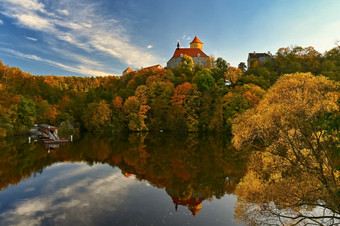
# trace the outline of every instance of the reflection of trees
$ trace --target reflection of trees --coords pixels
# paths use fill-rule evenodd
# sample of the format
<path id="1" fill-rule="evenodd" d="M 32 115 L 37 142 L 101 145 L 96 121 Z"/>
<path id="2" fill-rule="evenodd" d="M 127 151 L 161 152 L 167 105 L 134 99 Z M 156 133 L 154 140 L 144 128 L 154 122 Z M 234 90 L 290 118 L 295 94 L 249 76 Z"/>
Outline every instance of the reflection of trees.
<path id="1" fill-rule="evenodd" d="M 182 205 L 187 206 L 195 215 L 199 211 L 201 202 L 212 197 L 220 198 L 227 192 L 233 192 L 236 185 L 243 174 L 243 164 L 238 158 L 233 156 L 233 150 L 225 143 L 223 138 L 199 137 L 195 134 L 191 134 L 185 138 L 176 138 L 167 136 L 166 134 L 154 136 L 154 134 L 150 134 L 144 143 L 146 147 L 133 148 L 128 151 L 123 150 L 122 157 L 122 161 L 118 166 L 126 173 L 135 174 L 137 179 L 142 180 L 146 180 L 155 186 L 161 188 L 165 188 L 167 192 L 172 198 L 175 205 Z M 137 154 L 131 155 L 132 150 Z M 129 136 L 137 136 L 133 134 Z M 132 158 L 139 158 L 137 160 Z"/>
<path id="2" fill-rule="evenodd" d="M 44 149 L 33 144 L 27 144 L 27 139 L 17 139 L 7 140 L 1 139 L 0 142 L 0 190 L 4 189 L 10 184 L 17 184 L 22 180 L 30 177 L 32 173 L 41 172 L 46 165 L 53 163 L 52 159 L 48 158 L 48 153 Z"/>
<path id="3" fill-rule="evenodd" d="M 243 221 L 249 224 L 276 224 L 278 223 L 292 225 L 299 224 L 313 224 L 330 225 L 340 223 L 340 212 L 338 208 L 339 203 L 339 199 L 334 199 L 333 195 L 329 193 L 322 182 L 316 179 L 316 175 L 312 173 L 300 169 L 292 167 L 290 162 L 284 159 L 279 156 L 268 153 L 263 153 L 255 152 L 251 158 L 248 171 L 242 180 L 237 186 L 236 190 L 236 194 L 238 198 L 235 209 L 235 216 L 239 221 Z"/>
<path id="4" fill-rule="evenodd" d="M 171 196 L 175 205 L 182 205 L 188 207 L 195 215 L 200 209 L 200 205 L 202 201 L 213 197 L 220 198 L 226 193 L 232 193 L 244 172 L 243 161 L 238 158 L 233 151 L 230 143 L 227 143 L 223 137 L 200 137 L 196 134 L 190 134 L 184 137 L 177 137 L 167 134 L 142 134 L 130 134 L 129 136 L 109 138 L 87 136 L 61 147 L 57 149 L 51 149 L 49 153 L 38 144 L 27 144 L 25 139 L 21 144 L 2 141 L 0 145 L 0 152 L 2 156 L 0 160 L 0 180 L 1 188 L 5 188 L 10 184 L 17 184 L 21 179 L 29 177 L 33 173 L 42 172 L 43 168 L 57 162 L 73 162 L 84 161 L 91 165 L 95 163 L 104 163 L 119 167 L 124 175 L 128 177 L 132 174 L 139 180 L 145 180 L 154 186 L 160 188 L 165 188 L 166 192 Z"/>

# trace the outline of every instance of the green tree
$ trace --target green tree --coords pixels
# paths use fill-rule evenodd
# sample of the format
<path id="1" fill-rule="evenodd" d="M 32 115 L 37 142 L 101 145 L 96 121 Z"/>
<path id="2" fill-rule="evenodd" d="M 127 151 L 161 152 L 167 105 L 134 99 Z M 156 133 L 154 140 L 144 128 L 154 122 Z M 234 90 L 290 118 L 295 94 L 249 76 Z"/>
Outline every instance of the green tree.
<path id="1" fill-rule="evenodd" d="M 227 71 L 227 70 L 230 65 L 227 61 L 220 57 L 218 57 L 215 61 L 215 63 L 216 67 L 221 69 L 223 71 Z"/>
<path id="2" fill-rule="evenodd" d="M 242 72 L 245 72 L 247 68 L 246 64 L 244 62 L 240 62 L 238 65 L 238 68 L 242 70 Z"/>
<path id="3" fill-rule="evenodd" d="M 18 107 L 18 117 L 17 121 L 18 123 L 27 127 L 26 129 L 32 127 L 35 121 L 37 114 L 35 109 L 35 105 L 34 101 L 21 95 L 20 96 L 20 103 Z"/>
<path id="4" fill-rule="evenodd" d="M 210 91 L 210 90 L 213 86 L 215 82 L 215 80 L 212 76 L 211 74 L 212 74 L 210 70 L 208 69 L 204 69 L 198 73 L 197 84 L 199 91 Z"/>
<path id="5" fill-rule="evenodd" d="M 183 71 L 187 72 L 191 72 L 193 70 L 194 66 L 194 61 L 193 61 L 192 57 L 185 55 L 182 58 L 181 63 L 181 67 Z"/>

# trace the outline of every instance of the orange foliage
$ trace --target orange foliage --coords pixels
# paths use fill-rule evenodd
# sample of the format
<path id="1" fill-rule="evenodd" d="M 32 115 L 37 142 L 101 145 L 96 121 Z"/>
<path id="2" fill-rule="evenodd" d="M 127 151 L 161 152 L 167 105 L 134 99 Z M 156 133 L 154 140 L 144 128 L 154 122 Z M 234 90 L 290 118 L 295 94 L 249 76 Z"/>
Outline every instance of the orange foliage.
<path id="1" fill-rule="evenodd" d="M 192 85 L 189 83 L 187 82 L 178 86 L 174 89 L 174 94 L 171 98 L 171 101 L 173 105 L 182 105 L 184 103 L 184 99 L 185 99 L 187 93 L 192 89 Z"/>
<path id="2" fill-rule="evenodd" d="M 121 97 L 120 96 L 116 96 L 112 102 L 113 102 L 113 107 L 116 109 L 121 109 L 122 107 L 122 103 L 123 101 Z"/>

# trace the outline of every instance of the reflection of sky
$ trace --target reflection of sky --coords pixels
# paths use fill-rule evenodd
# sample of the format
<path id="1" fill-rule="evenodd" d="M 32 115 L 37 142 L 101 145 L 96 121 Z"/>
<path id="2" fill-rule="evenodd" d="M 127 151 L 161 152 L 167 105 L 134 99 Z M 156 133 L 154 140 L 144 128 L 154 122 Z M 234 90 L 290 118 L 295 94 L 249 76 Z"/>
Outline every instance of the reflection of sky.
<path id="1" fill-rule="evenodd" d="M 192 224 L 197 225 L 234 225 L 233 218 L 235 197 L 227 195 L 220 200 L 204 201 L 200 212 L 194 217 L 186 207 L 180 206 L 176 212 L 171 199 L 166 193 L 164 189 L 158 189 L 151 186 L 146 182 L 140 182 L 133 178 L 125 178 L 118 169 L 107 165 L 97 164 L 90 166 L 83 163 L 59 163 L 45 169 L 43 173 L 22 182 L 15 186 L 11 186 L 0 192 L 0 225 L 48 225 L 52 224 L 63 225 L 137 225 L 163 224 L 174 225 Z"/>

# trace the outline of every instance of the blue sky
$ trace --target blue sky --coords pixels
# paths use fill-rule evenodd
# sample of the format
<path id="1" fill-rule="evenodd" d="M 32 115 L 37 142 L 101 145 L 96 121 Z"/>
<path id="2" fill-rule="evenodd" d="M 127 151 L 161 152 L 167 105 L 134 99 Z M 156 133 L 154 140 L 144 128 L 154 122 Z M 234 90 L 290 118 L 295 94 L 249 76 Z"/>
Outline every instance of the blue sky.
<path id="1" fill-rule="evenodd" d="M 224 58 L 233 66 L 237 66 L 239 62 L 246 62 L 248 53 L 253 51 L 260 52 L 270 51 L 274 53 L 281 47 L 298 45 L 303 47 L 312 46 L 321 53 L 334 47 L 336 41 L 340 39 L 340 1 L 336 0 L 321 1 L 313 0 L 259 0 L 255 1 L 217 0 L 206 1 L 202 0 L 81 0 L 74 1 L 68 0 L 0 0 L 0 59 L 4 64 L 18 67 L 27 72 L 38 75 L 82 75 L 93 76 L 120 75 L 122 71 L 128 67 L 136 69 L 157 64 L 165 65 L 172 55 L 179 40 L 182 47 L 188 47 L 195 35 L 204 43 L 204 50 L 206 54 Z"/>

